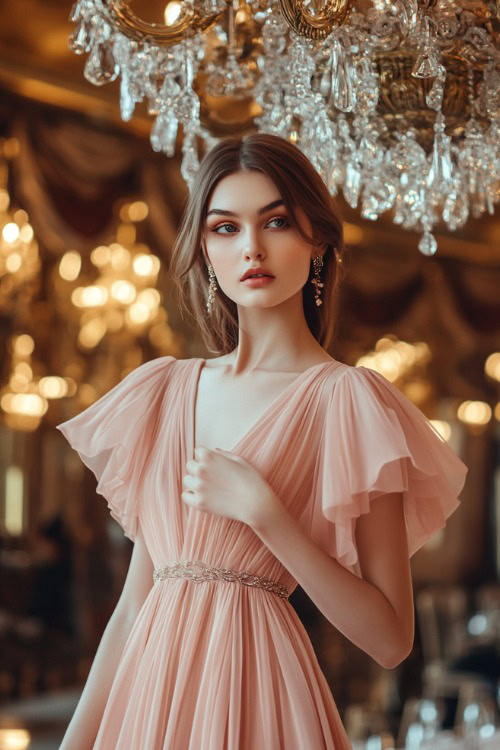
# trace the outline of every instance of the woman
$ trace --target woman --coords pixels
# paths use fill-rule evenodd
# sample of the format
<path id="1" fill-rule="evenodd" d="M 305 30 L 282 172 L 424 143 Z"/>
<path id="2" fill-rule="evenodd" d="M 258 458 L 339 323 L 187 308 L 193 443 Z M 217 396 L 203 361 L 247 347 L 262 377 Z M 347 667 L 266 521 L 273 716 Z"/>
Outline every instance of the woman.
<path id="1" fill-rule="evenodd" d="M 122 595 L 103 637 L 79 704 L 65 736 L 62 749 L 179 750 L 346 750 L 350 744 L 308 636 L 287 598 L 298 583 L 335 627 L 384 667 L 393 669 L 412 650 L 414 613 L 409 558 L 439 527 L 456 507 L 467 470 L 418 409 L 381 375 L 369 368 L 348 366 L 328 355 L 344 259 L 342 228 L 327 188 L 302 152 L 286 140 L 265 133 L 223 140 L 204 157 L 197 174 L 173 251 L 171 271 L 178 285 L 183 310 L 190 310 L 213 357 L 181 360 L 165 355 L 139 366 L 83 413 L 58 426 L 99 480 L 97 490 L 108 500 L 109 510 L 135 544 Z"/>

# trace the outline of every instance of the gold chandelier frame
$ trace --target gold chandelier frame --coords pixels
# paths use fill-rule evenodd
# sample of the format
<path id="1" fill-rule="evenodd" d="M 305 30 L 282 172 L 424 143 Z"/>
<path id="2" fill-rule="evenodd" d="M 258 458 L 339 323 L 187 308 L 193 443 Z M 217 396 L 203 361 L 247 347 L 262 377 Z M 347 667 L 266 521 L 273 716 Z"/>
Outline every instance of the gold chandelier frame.
<path id="1" fill-rule="evenodd" d="M 137 16 L 131 8 L 128 0 L 100 0 L 97 4 L 103 16 L 126 36 L 138 42 L 149 41 L 161 46 L 174 45 L 200 32 L 204 32 L 219 21 L 226 9 L 212 14 L 202 15 L 196 10 L 188 9 L 179 20 L 170 25 L 147 22 Z M 304 8 L 304 0 L 278 0 L 282 14 L 289 27 L 302 36 L 311 40 L 323 39 L 329 36 L 335 27 L 342 25 L 348 19 L 354 4 L 354 0 L 325 0 L 323 9 L 313 14 Z M 234 5 L 230 0 L 225 0 L 228 6 Z M 244 4 L 244 0 L 240 0 L 240 4 Z"/>

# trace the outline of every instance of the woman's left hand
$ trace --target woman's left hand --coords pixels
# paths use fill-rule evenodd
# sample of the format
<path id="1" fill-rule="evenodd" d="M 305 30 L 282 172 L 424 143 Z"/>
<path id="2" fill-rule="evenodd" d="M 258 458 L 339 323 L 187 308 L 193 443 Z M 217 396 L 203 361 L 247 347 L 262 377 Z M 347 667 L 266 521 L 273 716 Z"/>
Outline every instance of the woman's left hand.
<path id="1" fill-rule="evenodd" d="M 204 512 L 208 512 L 243 522 L 251 526 L 262 522 L 266 515 L 271 512 L 279 500 L 268 483 L 256 469 L 245 459 L 230 452 L 219 449 L 212 450 L 204 447 L 197 447 L 194 453 L 195 459 L 186 461 L 186 468 L 188 473 L 184 475 L 182 483 L 185 489 L 181 494 L 182 500 L 190 506 Z"/>

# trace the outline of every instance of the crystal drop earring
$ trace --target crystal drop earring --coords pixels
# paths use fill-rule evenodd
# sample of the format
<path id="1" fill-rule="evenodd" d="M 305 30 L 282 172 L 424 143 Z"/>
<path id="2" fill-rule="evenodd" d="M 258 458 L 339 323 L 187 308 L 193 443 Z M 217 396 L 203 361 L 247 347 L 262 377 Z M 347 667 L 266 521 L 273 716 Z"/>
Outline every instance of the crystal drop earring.
<path id="1" fill-rule="evenodd" d="M 319 255 L 315 257 L 314 256 L 313 261 L 315 277 L 311 279 L 311 283 L 315 286 L 315 302 L 317 306 L 321 305 L 322 301 L 320 298 L 321 293 L 320 289 L 325 285 L 320 281 L 320 271 L 323 265 L 323 259 L 321 255 Z"/>
<path id="2" fill-rule="evenodd" d="M 208 271 L 210 279 L 208 299 L 207 302 L 207 311 L 209 315 L 211 313 L 212 305 L 215 298 L 215 294 L 217 287 L 216 278 L 213 267 L 209 262 L 208 267 Z"/>

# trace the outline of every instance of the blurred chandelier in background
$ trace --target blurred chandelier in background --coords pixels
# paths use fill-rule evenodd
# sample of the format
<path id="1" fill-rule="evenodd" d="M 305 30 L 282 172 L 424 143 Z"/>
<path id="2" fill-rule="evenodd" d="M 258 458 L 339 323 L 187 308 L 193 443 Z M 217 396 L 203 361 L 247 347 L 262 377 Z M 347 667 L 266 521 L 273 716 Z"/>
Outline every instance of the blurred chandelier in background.
<path id="1" fill-rule="evenodd" d="M 182 351 L 182 340 L 170 323 L 162 288 L 163 263 L 138 236 L 145 231 L 141 226 L 150 212 L 144 201 L 117 198 L 113 205 L 110 242 L 94 247 L 90 253 L 68 248 L 54 263 L 54 256 L 34 231 L 37 220 L 20 207 L 12 190 L 15 180 L 10 180 L 16 161 L 22 157 L 22 145 L 16 137 L 0 138 L 0 361 L 2 367 L 0 381 L 0 435 L 3 424 L 13 429 L 31 432 L 37 429 L 54 402 L 59 402 L 61 419 L 71 406 L 64 401 L 74 396 L 80 408 L 85 408 L 110 389 L 124 376 L 143 362 L 145 347 L 161 356 L 168 353 L 178 357 Z M 48 421 L 56 414 L 53 408 Z"/>
<path id="2" fill-rule="evenodd" d="M 340 188 L 352 209 L 360 205 L 362 218 L 373 220 L 390 209 L 394 223 L 421 233 L 419 251 L 432 256 L 438 248 L 431 229 L 442 219 L 451 232 L 464 225 L 470 213 L 476 219 L 486 211 L 492 214 L 500 196 L 500 0 L 364 0 L 174 0 L 162 5 L 162 23 L 146 21 L 134 12 L 134 3 L 144 15 L 144 2 L 113 0 L 77 0 L 69 18 L 76 24 L 69 43 L 75 54 L 89 53 L 83 74 L 92 84 L 101 85 L 120 77 L 121 119 L 130 120 L 137 103 L 144 102 L 149 114 L 156 118 L 151 131 L 152 148 L 173 157 L 180 124 L 183 132 L 181 173 L 189 188 L 199 165 L 198 138 L 209 148 L 228 135 L 259 131 L 278 135 L 298 145 L 319 171 L 333 196 Z"/>

